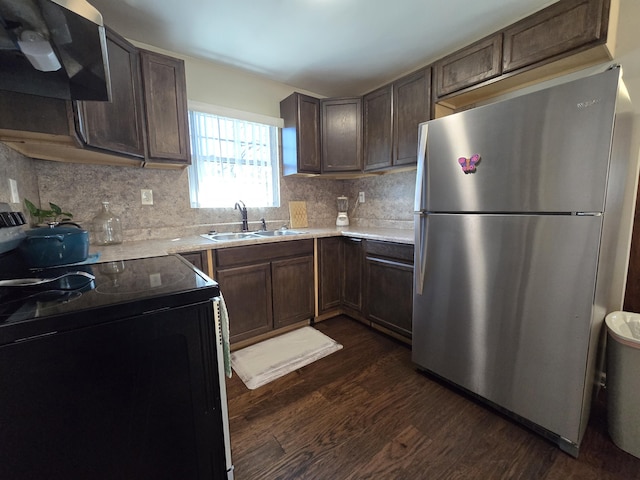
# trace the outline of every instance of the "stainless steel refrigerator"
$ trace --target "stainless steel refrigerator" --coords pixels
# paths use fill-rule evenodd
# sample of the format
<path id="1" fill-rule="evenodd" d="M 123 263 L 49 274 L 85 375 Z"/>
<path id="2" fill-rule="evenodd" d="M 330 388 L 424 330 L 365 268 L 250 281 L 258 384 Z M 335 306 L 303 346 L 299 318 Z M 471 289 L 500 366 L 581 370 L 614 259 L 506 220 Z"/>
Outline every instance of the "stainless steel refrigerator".
<path id="1" fill-rule="evenodd" d="M 561 448 L 576 457 L 587 424 L 598 356 L 601 326 L 607 312 L 622 309 L 638 175 L 637 152 L 630 152 L 632 114 L 624 97 L 619 66 L 607 71 L 421 124 L 415 203 L 415 265 L 413 315 L 413 361 L 421 368 L 464 389 L 558 443 Z"/>

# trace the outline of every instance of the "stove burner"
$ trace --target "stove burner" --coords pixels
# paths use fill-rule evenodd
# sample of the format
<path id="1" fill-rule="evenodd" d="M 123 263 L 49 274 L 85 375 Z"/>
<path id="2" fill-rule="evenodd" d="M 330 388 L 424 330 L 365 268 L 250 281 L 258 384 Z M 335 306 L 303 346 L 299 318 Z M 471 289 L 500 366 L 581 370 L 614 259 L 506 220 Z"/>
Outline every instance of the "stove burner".
<path id="1" fill-rule="evenodd" d="M 57 307 L 63 304 L 67 304 L 80 298 L 84 292 L 92 290 L 95 286 L 94 281 L 90 281 L 83 286 L 72 290 L 68 289 L 37 289 L 32 287 L 8 288 L 0 288 L 0 324 L 8 321 L 12 322 L 37 317 L 51 308 Z"/>

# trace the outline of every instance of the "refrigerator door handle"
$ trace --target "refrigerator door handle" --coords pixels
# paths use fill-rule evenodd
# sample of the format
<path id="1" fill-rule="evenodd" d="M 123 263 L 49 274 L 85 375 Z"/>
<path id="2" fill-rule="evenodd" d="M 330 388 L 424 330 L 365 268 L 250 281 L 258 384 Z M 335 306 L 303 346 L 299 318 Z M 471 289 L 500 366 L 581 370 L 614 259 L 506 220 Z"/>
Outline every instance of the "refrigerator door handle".
<path id="1" fill-rule="evenodd" d="M 415 267 L 416 271 L 416 294 L 421 295 L 423 294 L 423 289 L 425 280 L 426 260 L 426 217 L 424 214 L 420 214 L 417 218 L 418 225 L 416 225 L 416 263 Z"/>
<path id="2" fill-rule="evenodd" d="M 425 178 L 426 151 L 428 127 L 427 123 L 419 126 L 419 136 L 417 164 L 416 184 L 415 193 L 415 198 L 414 211 L 417 212 L 424 210 L 424 205 L 423 198 L 424 194 Z"/>

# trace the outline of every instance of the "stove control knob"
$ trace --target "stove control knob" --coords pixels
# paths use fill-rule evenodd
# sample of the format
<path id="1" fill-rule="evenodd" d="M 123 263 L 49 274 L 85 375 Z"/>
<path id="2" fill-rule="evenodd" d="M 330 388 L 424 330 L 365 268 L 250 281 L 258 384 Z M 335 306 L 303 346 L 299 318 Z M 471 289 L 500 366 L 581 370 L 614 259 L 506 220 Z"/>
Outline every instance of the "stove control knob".
<path id="1" fill-rule="evenodd" d="M 0 228 L 5 227 L 10 227 L 14 226 L 15 222 L 8 212 L 0 212 Z"/>
<path id="2" fill-rule="evenodd" d="M 9 214 L 13 219 L 15 223 L 16 226 L 24 225 L 26 222 L 24 215 L 20 212 L 9 212 Z"/>

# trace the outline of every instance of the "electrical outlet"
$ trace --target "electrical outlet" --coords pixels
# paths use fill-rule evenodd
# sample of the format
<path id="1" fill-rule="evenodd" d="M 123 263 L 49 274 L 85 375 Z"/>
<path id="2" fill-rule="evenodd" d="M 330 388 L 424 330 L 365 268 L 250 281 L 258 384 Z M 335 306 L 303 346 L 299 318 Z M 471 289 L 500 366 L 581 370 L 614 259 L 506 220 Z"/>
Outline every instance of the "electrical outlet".
<path id="1" fill-rule="evenodd" d="M 142 205 L 153 205 L 153 194 L 151 189 L 141 189 L 141 201 Z"/>
<path id="2" fill-rule="evenodd" d="M 10 198 L 10 203 L 20 203 L 20 202 L 16 180 L 9 178 Z"/>
<path id="3" fill-rule="evenodd" d="M 358 202 L 361 203 L 365 203 L 365 192 L 359 192 Z"/>

